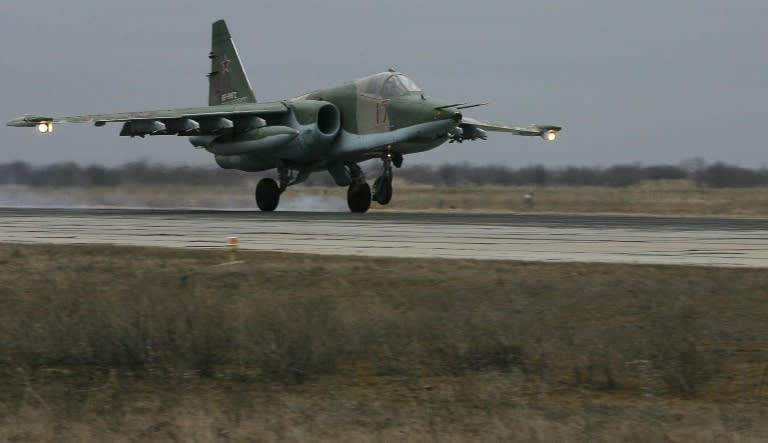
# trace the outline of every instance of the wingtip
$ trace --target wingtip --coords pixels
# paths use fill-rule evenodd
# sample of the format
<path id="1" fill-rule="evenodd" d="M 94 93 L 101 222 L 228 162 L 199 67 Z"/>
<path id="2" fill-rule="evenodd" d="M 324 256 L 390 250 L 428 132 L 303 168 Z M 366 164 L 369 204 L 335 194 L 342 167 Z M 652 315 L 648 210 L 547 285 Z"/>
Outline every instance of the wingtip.
<path id="1" fill-rule="evenodd" d="M 53 124 L 56 120 L 55 118 L 47 116 L 37 115 L 25 115 L 18 117 L 11 120 L 6 123 L 7 126 L 18 127 L 33 127 L 37 126 L 42 123 Z"/>

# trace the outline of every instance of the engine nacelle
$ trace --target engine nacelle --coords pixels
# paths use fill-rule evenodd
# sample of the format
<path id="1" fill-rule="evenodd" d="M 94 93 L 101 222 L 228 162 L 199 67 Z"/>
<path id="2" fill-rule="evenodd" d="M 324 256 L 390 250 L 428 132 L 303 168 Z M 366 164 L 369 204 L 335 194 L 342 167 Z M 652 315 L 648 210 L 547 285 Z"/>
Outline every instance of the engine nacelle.
<path id="1" fill-rule="evenodd" d="M 299 139 L 303 149 L 310 152 L 317 151 L 325 152 L 339 134 L 341 127 L 341 114 L 338 108 L 333 104 L 327 101 L 311 100 L 297 100 L 290 103 L 295 118 L 299 126 L 297 129 L 300 131 Z"/>

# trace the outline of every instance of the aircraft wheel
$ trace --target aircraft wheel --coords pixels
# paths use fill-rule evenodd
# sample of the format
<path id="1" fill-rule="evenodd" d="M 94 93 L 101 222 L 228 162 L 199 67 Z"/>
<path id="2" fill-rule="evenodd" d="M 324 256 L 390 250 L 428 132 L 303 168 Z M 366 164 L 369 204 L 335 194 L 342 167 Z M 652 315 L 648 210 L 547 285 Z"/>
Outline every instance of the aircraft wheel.
<path id="1" fill-rule="evenodd" d="M 364 213 L 369 209 L 371 202 L 371 190 L 369 185 L 365 182 L 361 183 L 354 183 L 348 187 L 347 200 L 350 211 L 357 213 Z"/>
<path id="2" fill-rule="evenodd" d="M 392 182 L 382 177 L 378 177 L 375 182 L 373 189 L 374 189 L 373 200 L 377 201 L 380 205 L 387 205 L 391 200 L 393 192 Z"/>
<path id="3" fill-rule="evenodd" d="M 256 202 L 260 210 L 269 212 L 275 210 L 279 204 L 280 190 L 276 181 L 270 178 L 263 178 L 258 182 L 255 193 Z"/>

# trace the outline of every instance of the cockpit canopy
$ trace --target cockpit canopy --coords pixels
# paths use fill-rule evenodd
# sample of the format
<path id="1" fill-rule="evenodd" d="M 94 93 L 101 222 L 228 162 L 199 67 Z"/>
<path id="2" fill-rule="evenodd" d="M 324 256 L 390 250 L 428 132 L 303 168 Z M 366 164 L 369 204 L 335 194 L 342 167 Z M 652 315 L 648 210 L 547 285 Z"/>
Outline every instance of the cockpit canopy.
<path id="1" fill-rule="evenodd" d="M 408 77 L 400 73 L 394 72 L 383 72 L 358 80 L 358 86 L 361 93 L 384 97 L 384 98 L 395 97 L 411 92 L 421 92 L 421 90 L 415 82 Z"/>

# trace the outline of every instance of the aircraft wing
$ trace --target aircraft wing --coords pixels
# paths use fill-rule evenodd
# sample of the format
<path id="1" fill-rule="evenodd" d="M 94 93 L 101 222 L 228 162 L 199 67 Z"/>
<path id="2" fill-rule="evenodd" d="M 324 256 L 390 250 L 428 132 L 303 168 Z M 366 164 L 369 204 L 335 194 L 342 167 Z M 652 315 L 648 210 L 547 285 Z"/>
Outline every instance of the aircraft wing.
<path id="1" fill-rule="evenodd" d="M 485 131 L 506 132 L 523 136 L 539 136 L 548 141 L 554 141 L 557 134 L 562 128 L 558 126 L 550 125 L 510 126 L 487 122 L 467 117 L 463 117 L 460 126 L 464 133 L 462 138 L 473 140 L 478 138 L 483 139 L 487 138 Z"/>
<path id="2" fill-rule="evenodd" d="M 289 108 L 282 102 L 272 102 L 270 103 L 255 103 L 188 108 L 137 112 L 56 117 L 36 115 L 26 115 L 7 122 L 7 126 L 26 127 L 37 127 L 39 131 L 45 133 L 53 131 L 54 124 L 63 123 L 93 123 L 99 127 L 111 122 L 125 122 L 120 134 L 129 136 L 215 134 L 227 129 L 247 130 L 265 126 L 266 122 L 260 116 L 286 113 Z"/>

